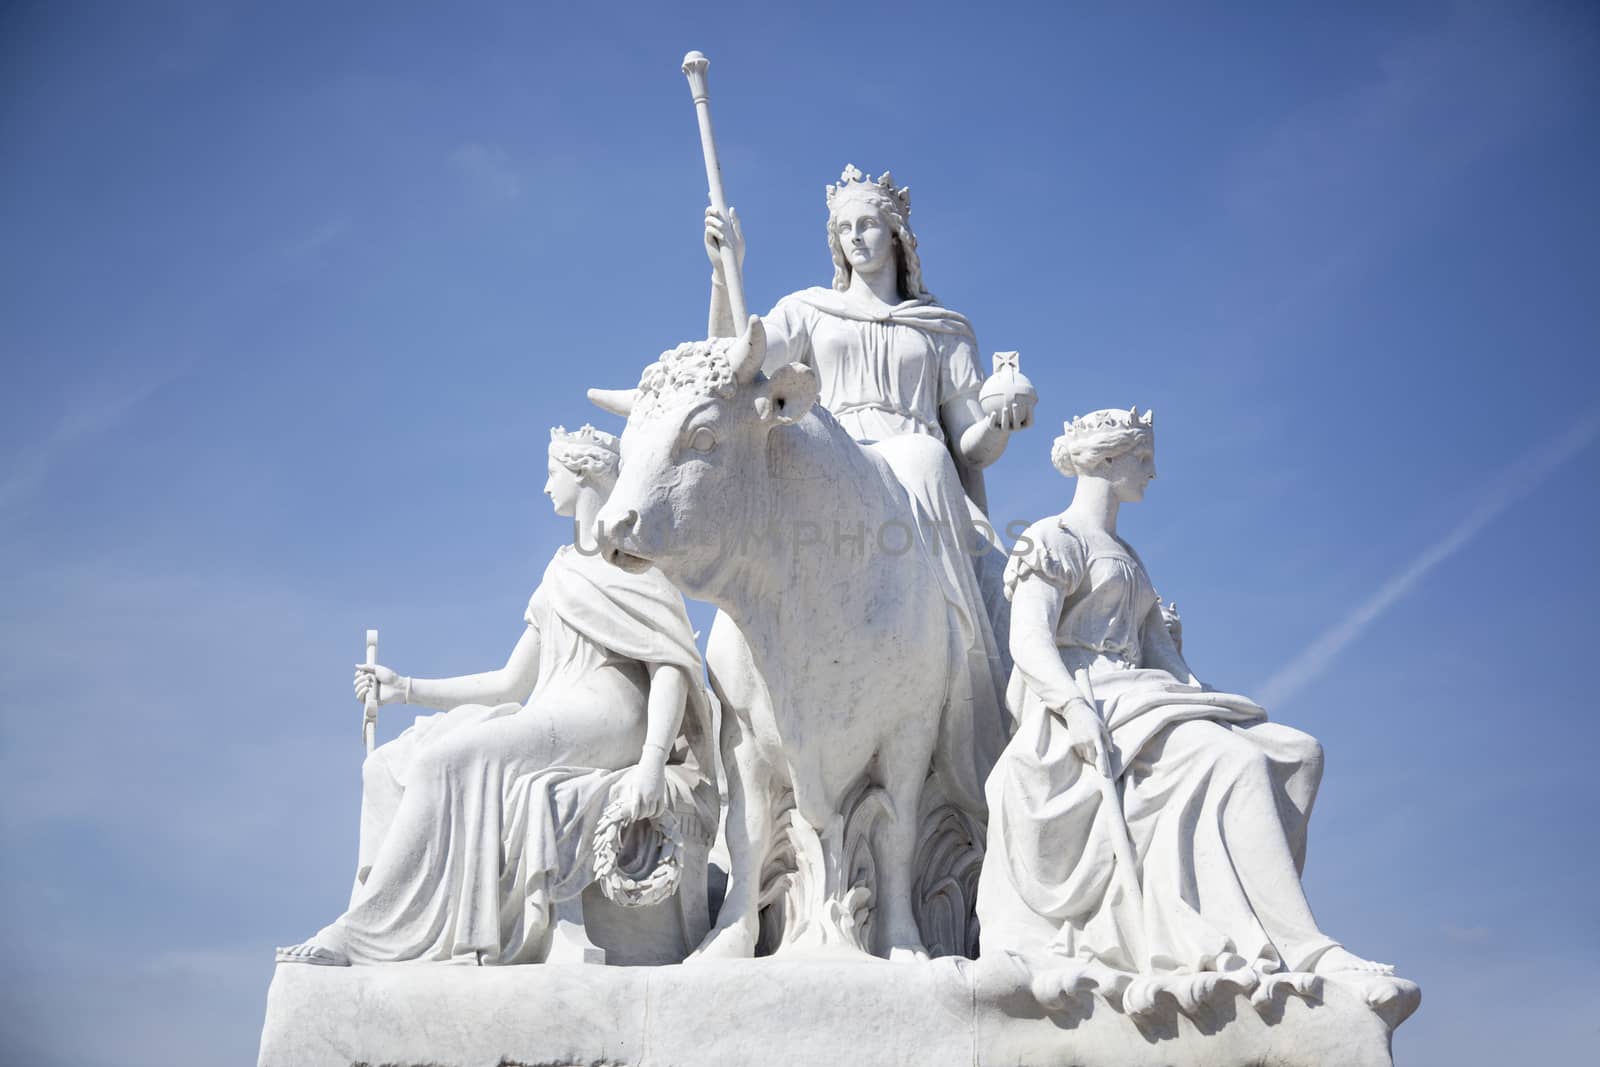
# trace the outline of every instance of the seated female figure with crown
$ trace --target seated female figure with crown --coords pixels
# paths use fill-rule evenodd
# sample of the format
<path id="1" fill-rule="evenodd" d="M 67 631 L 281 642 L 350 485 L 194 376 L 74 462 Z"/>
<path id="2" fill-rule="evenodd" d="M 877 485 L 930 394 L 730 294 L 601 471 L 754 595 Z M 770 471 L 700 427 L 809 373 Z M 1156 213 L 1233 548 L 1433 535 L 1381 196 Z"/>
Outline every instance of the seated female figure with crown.
<path id="1" fill-rule="evenodd" d="M 425 717 L 370 755 L 365 765 L 358 872 L 347 911 L 310 940 L 278 951 L 279 961 L 338 965 L 425 960 L 501 964 L 598 958 L 583 929 L 581 894 L 595 879 L 597 829 L 665 818 L 686 841 L 683 884 L 699 889 L 682 895 L 677 959 L 705 933 L 704 857 L 717 822 L 710 713 L 700 659 L 681 596 L 656 569 L 628 574 L 568 544 L 551 561 L 525 612 L 526 628 L 503 669 L 440 680 L 402 677 L 386 667 L 359 665 L 354 681 L 358 699 L 377 686 L 379 704 L 404 703 L 453 710 Z M 618 439 L 587 426 L 574 433 L 552 430 L 546 491 L 558 514 L 573 518 L 578 545 L 594 543 L 593 520 L 617 480 Z"/>
<path id="2" fill-rule="evenodd" d="M 1019 725 L 988 781 L 988 848 L 977 897 L 983 955 L 1042 954 L 1070 966 L 1096 966 L 1175 982 L 1227 971 L 1245 986 L 1282 972 L 1388 974 L 1390 968 L 1355 957 L 1320 930 L 1301 888 L 1308 821 L 1322 772 L 1322 750 L 1313 737 L 1267 720 L 1264 710 L 1243 696 L 1213 691 L 1199 682 L 1181 655 L 1156 591 L 1138 555 L 1116 534 L 1119 507 L 1140 500 L 1155 474 L 1153 420 L 1134 411 L 1102 410 L 1071 421 L 1051 452 L 1056 468 L 1078 482 L 1070 507 L 1029 527 L 1005 571 L 1006 592 L 1012 599 L 1010 710 Z"/>

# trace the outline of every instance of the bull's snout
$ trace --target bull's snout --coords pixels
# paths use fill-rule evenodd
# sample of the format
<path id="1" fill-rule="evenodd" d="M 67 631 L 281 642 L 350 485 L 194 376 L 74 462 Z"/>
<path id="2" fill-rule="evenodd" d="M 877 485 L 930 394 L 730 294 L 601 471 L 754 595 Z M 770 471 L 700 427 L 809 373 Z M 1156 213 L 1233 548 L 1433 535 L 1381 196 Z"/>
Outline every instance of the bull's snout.
<path id="1" fill-rule="evenodd" d="M 624 539 L 630 536 L 636 529 L 639 517 L 637 509 L 617 509 L 603 508 L 596 517 L 596 535 L 603 553 L 616 550 Z"/>
<path id="2" fill-rule="evenodd" d="M 649 561 L 631 553 L 628 549 L 638 526 L 639 514 L 635 509 L 614 509 L 604 507 L 596 517 L 595 526 L 596 541 L 601 555 L 605 560 L 628 571 L 638 571 L 649 567 Z"/>

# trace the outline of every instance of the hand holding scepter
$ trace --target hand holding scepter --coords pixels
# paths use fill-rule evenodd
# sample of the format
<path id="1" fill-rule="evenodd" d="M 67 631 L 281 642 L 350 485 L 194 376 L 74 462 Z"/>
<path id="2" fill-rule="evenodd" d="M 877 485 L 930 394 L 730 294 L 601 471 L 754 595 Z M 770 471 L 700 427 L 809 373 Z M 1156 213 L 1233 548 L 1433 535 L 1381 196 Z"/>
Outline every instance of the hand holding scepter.
<path id="1" fill-rule="evenodd" d="M 363 736 L 366 751 L 369 755 L 374 749 L 378 706 L 378 685 L 375 679 L 367 690 L 364 701 Z M 375 668 L 377 664 L 377 653 L 378 631 L 370 628 L 366 633 L 366 663 L 369 668 Z"/>
<path id="2" fill-rule="evenodd" d="M 364 708 L 363 723 L 363 735 L 366 748 L 369 753 L 375 748 L 375 731 L 378 707 L 388 703 L 411 703 L 413 679 L 399 675 L 391 669 L 376 663 L 377 630 L 367 630 L 367 653 L 365 662 L 356 664 L 353 682 L 355 695 Z"/>
<path id="3" fill-rule="evenodd" d="M 366 752 L 370 752 L 378 739 L 378 681 L 374 680 L 370 688 L 366 689 L 366 699 L 362 703 L 362 741 L 366 743 Z M 378 663 L 378 630 L 367 630 L 366 635 L 366 666 L 375 668 Z"/>
<path id="4" fill-rule="evenodd" d="M 724 191 L 710 113 L 707 71 L 710 61 L 699 51 L 691 51 L 684 58 L 681 69 L 688 81 L 696 108 L 712 209 L 730 229 L 735 225 L 731 218 Z M 719 241 L 718 253 L 726 286 L 731 318 L 737 329 L 746 323 L 748 317 L 738 256 L 731 240 Z"/>

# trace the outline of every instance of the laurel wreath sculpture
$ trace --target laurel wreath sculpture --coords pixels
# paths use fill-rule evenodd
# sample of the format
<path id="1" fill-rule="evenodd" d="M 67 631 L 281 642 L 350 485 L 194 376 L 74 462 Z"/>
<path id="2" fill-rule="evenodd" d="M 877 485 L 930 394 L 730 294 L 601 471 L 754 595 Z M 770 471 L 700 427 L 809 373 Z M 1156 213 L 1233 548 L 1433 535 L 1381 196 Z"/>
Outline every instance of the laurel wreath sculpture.
<path id="1" fill-rule="evenodd" d="M 677 889 L 682 877 L 684 838 L 676 816 L 671 811 L 649 820 L 627 820 L 618 802 L 611 802 L 603 812 L 593 834 L 595 879 L 608 900 L 623 906 L 638 907 L 654 905 L 670 897 Z"/>

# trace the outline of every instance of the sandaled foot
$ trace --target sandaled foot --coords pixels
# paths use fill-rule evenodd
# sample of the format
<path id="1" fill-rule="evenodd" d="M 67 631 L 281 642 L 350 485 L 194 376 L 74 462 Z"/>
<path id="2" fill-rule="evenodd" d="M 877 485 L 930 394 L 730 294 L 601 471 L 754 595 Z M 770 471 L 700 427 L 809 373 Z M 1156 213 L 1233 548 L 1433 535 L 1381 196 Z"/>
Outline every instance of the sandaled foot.
<path id="1" fill-rule="evenodd" d="M 1319 975 L 1368 974 L 1390 976 L 1394 974 L 1394 966 L 1360 958 L 1342 947 L 1336 945 L 1324 952 L 1311 967 L 1311 971 Z"/>
<path id="2" fill-rule="evenodd" d="M 278 963 L 298 963 L 328 966 L 350 966 L 350 959 L 345 953 L 338 949 L 322 943 L 315 938 L 299 944 L 277 948 L 275 955 Z"/>

